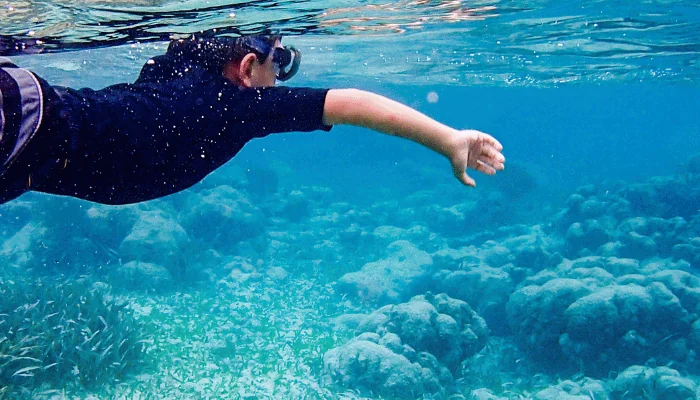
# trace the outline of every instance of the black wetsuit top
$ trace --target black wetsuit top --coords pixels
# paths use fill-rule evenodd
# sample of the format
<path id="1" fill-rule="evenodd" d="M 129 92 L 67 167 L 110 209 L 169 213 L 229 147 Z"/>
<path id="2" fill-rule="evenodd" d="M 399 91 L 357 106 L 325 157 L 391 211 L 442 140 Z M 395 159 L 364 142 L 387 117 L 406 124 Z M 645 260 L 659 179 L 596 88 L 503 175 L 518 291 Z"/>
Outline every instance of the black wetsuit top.
<path id="1" fill-rule="evenodd" d="M 322 121 L 323 111 L 327 89 L 272 87 L 256 89 L 240 87 L 197 63 L 167 54 L 148 61 L 135 83 L 114 85 L 100 90 L 83 89 L 79 90 L 52 86 L 39 78 L 44 92 L 44 112 L 41 127 L 18 159 L 0 179 L 0 203 L 8 201 L 29 190 L 70 196 L 106 204 L 125 204 L 145 201 L 178 192 L 192 186 L 236 155 L 248 141 L 274 133 L 331 130 Z"/>

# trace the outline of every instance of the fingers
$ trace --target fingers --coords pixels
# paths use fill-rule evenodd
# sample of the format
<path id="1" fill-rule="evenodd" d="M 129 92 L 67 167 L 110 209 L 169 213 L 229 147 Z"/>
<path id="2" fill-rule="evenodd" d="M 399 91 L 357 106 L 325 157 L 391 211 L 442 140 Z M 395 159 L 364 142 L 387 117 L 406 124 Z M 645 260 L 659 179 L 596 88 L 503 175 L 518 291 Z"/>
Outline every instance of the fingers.
<path id="1" fill-rule="evenodd" d="M 505 158 L 502 153 L 491 145 L 483 145 L 482 148 L 481 154 L 478 159 L 482 160 L 485 159 L 494 161 L 490 164 L 505 163 Z"/>
<path id="2" fill-rule="evenodd" d="M 474 168 L 478 170 L 479 163 L 484 164 L 490 168 L 494 169 L 496 171 L 500 171 L 504 170 L 504 163 L 491 158 L 483 157 L 478 160 L 477 161 L 477 167 Z"/>
<path id="3" fill-rule="evenodd" d="M 492 175 L 496 173 L 496 171 L 500 171 L 504 169 L 504 165 L 505 159 L 503 155 L 495 150 L 496 149 L 491 148 L 490 150 L 482 149 L 482 154 L 478 158 L 473 166 L 473 168 L 479 171 L 487 174 Z"/>
<path id="4" fill-rule="evenodd" d="M 475 168 L 476 170 L 486 174 L 488 175 L 492 175 L 496 174 L 496 168 L 480 160 L 478 162 L 477 160 L 477 165 Z"/>
<path id="5" fill-rule="evenodd" d="M 505 158 L 501 152 L 502 146 L 496 139 L 484 133 L 484 144 L 481 149 L 481 153 L 477 161 L 476 169 L 487 174 L 492 175 L 496 172 L 504 169 Z"/>
<path id="6" fill-rule="evenodd" d="M 482 133 L 484 142 L 485 143 L 491 146 L 497 150 L 499 152 L 503 150 L 503 147 L 501 143 L 491 135 L 484 133 Z"/>

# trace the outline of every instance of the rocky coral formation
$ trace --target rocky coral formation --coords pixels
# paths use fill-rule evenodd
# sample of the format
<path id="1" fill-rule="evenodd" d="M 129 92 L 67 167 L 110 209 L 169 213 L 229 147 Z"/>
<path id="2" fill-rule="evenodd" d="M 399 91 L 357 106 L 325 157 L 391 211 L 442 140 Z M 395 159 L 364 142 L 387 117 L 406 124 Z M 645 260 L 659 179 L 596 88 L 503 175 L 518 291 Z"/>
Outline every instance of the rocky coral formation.
<path id="1" fill-rule="evenodd" d="M 378 261 L 365 264 L 360 271 L 348 273 L 339 279 L 335 286 L 338 293 L 350 293 L 376 304 L 384 304 L 406 300 L 409 297 L 426 289 L 434 268 L 431 256 L 418 248 L 410 242 L 401 240 L 393 243 L 387 249 L 389 256 Z"/>
<path id="2" fill-rule="evenodd" d="M 325 370 L 335 381 L 352 388 L 367 390 L 384 395 L 399 398 L 414 397 L 417 395 L 404 387 L 428 389 L 427 393 L 432 393 L 452 383 L 454 377 L 460 375 L 462 362 L 482 349 L 486 342 L 489 332 L 485 322 L 465 302 L 451 298 L 444 294 L 434 295 L 429 294 L 414 297 L 406 303 L 381 307 L 363 319 L 355 330 L 359 335 L 347 344 L 329 351 L 324 357 Z"/>

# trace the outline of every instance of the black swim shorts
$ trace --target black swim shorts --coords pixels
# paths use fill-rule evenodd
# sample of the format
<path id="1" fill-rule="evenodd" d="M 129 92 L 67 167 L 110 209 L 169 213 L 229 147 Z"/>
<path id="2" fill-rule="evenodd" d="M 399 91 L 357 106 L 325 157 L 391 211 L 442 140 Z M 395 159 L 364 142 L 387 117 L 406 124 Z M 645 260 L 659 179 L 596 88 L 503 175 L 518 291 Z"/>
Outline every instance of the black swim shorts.
<path id="1" fill-rule="evenodd" d="M 31 180 L 31 175 L 22 176 L 21 180 L 14 176 L 10 180 L 10 175 L 16 175 L 8 172 L 38 131 L 44 116 L 44 98 L 41 86 L 36 76 L 27 70 L 19 68 L 4 57 L 0 57 L 0 203 L 8 201 L 27 191 L 32 182 L 26 182 L 24 178 Z"/>

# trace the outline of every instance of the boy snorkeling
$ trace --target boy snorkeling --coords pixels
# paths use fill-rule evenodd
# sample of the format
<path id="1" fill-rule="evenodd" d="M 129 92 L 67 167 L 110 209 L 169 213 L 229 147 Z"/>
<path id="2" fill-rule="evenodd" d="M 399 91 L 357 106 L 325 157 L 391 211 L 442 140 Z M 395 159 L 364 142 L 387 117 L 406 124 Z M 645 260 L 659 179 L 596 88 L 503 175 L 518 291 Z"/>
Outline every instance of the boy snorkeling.
<path id="1" fill-rule="evenodd" d="M 276 81 L 289 81 L 299 69 L 302 54 L 292 46 L 282 46 L 280 35 L 253 35 L 236 38 L 195 37 L 171 42 L 166 53 L 148 60 L 135 83 L 113 85 L 100 90 L 74 89 L 52 85 L 36 75 L 0 57 L 0 204 L 13 200 L 29 190 L 68 196 L 105 204 L 126 204 L 142 202 L 172 194 L 190 187 L 234 157 L 248 141 L 275 133 L 293 132 L 328 131 L 335 125 L 348 124 L 411 140 L 438 152 L 449 160 L 455 177 L 466 185 L 475 186 L 475 181 L 465 172 L 469 168 L 491 175 L 504 168 L 502 145 L 490 135 L 474 130 L 457 130 L 442 124 L 411 108 L 380 95 L 356 89 L 324 89 L 275 86 Z"/>

